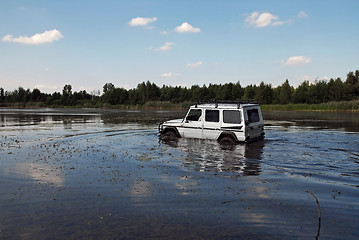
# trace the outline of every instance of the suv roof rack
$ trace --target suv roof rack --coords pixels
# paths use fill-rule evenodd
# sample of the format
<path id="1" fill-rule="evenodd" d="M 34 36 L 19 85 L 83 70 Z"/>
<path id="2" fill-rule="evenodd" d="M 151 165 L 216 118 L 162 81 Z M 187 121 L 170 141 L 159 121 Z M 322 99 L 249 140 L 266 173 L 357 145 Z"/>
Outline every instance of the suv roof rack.
<path id="1" fill-rule="evenodd" d="M 215 104 L 216 109 L 218 106 L 218 104 L 237 104 L 237 108 L 239 108 L 241 104 L 258 104 L 258 102 L 254 100 L 238 100 L 234 101 L 230 100 L 211 100 L 207 101 L 197 101 L 197 104 L 196 102 L 195 107 L 202 104 Z"/>

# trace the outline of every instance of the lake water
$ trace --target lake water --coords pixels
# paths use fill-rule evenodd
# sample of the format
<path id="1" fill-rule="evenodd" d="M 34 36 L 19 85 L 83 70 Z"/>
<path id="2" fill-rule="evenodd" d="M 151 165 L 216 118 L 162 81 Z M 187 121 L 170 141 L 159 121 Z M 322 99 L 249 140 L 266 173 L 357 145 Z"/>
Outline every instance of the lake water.
<path id="1" fill-rule="evenodd" d="M 266 138 L 262 141 L 223 148 L 215 141 L 184 139 L 167 143 L 159 140 L 157 133 L 157 124 L 165 120 L 183 117 L 185 113 L 180 111 L 138 111 L 75 109 L 42 109 L 30 110 L 0 109 L 0 239 L 358 239 L 359 232 L 359 113 L 331 112 L 264 112 Z M 321 220 L 318 217 L 318 206 L 314 196 L 319 200 Z"/>

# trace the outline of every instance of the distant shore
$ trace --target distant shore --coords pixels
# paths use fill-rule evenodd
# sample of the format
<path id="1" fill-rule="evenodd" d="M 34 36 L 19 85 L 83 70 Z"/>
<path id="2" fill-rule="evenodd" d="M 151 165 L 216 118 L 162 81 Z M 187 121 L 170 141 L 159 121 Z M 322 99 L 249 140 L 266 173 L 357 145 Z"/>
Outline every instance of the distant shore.
<path id="1" fill-rule="evenodd" d="M 359 100 L 353 100 L 351 101 L 329 102 L 325 103 L 315 104 L 294 104 L 278 105 L 274 104 L 268 105 L 261 105 L 262 110 L 267 111 L 265 110 L 272 111 L 359 111 Z"/>

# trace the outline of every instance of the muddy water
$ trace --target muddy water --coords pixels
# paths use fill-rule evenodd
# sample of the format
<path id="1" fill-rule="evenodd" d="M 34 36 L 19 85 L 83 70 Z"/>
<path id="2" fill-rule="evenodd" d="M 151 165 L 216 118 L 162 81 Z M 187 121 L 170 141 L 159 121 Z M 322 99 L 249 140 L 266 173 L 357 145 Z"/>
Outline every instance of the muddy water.
<path id="1" fill-rule="evenodd" d="M 0 239 L 321 239 L 356 239 L 359 234 L 359 113 L 264 112 L 266 137 L 264 141 L 224 148 L 214 141 L 183 139 L 172 142 L 161 142 L 157 135 L 157 124 L 164 120 L 183 117 L 184 112 L 162 111 L 116 111 L 56 109 L 18 110 L 0 109 Z M 306 191 L 313 193 L 319 201 L 321 218 L 319 223 L 316 199 Z"/>

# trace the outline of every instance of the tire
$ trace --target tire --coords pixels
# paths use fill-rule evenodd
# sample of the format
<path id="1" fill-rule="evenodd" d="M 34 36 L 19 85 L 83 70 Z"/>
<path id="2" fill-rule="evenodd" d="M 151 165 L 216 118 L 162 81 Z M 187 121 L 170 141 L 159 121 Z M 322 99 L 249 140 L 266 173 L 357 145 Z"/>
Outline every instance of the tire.
<path id="1" fill-rule="evenodd" d="M 233 137 L 229 136 L 225 136 L 221 138 L 217 141 L 222 145 L 235 145 L 237 143 Z"/>
<path id="2" fill-rule="evenodd" d="M 169 130 L 165 131 L 165 132 L 161 134 L 161 140 L 166 141 L 173 141 L 177 139 L 178 137 L 174 130 Z"/>

